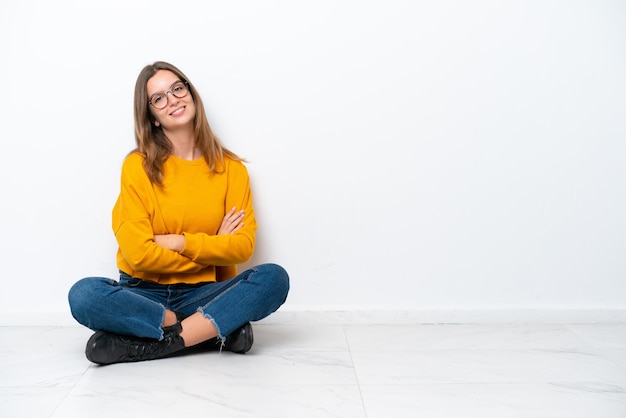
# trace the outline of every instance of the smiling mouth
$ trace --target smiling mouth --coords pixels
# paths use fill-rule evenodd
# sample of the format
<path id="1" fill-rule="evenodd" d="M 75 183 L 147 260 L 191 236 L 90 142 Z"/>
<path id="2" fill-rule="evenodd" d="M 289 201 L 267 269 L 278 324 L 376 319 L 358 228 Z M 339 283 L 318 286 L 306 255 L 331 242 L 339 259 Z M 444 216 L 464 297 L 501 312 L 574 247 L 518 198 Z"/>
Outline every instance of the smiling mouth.
<path id="1" fill-rule="evenodd" d="M 177 116 L 183 112 L 186 107 L 184 106 L 183 106 L 170 113 L 170 116 Z"/>

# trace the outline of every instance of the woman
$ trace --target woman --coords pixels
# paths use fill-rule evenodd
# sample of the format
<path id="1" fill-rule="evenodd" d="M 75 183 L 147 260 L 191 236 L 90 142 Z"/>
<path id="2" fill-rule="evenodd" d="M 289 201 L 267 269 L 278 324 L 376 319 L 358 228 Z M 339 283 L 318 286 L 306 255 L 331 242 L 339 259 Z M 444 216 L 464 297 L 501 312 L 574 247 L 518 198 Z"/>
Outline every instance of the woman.
<path id="1" fill-rule="evenodd" d="M 186 76 L 172 64 L 157 62 L 142 69 L 136 82 L 134 110 L 136 149 L 127 156 L 122 167 L 121 190 L 113 211 L 113 229 L 118 243 L 117 264 L 120 271 L 119 281 L 98 277 L 83 278 L 70 289 L 69 302 L 72 314 L 78 322 L 96 331 L 87 343 L 86 356 L 90 361 L 100 364 L 138 361 L 162 358 L 207 341 L 234 352 L 245 353 L 252 347 L 253 337 L 250 321 L 260 320 L 278 309 L 286 300 L 290 280 L 284 269 L 275 264 L 264 264 L 237 275 L 236 265 L 249 260 L 254 250 L 256 225 L 247 171 L 240 158 L 222 145 L 210 129 L 200 96 Z"/>

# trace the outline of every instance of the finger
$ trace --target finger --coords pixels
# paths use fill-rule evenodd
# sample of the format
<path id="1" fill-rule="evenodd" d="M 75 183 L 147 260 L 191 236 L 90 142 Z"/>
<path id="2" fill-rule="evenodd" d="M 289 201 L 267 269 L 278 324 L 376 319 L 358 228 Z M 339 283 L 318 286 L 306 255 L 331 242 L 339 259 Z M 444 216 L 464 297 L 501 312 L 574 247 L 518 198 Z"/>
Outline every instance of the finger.
<path id="1" fill-rule="evenodd" d="M 242 222 L 236 226 L 231 232 L 232 235 L 234 233 L 243 227 L 244 223 Z"/>
<path id="2" fill-rule="evenodd" d="M 229 217 L 228 222 L 233 223 L 237 223 L 241 221 L 243 219 L 244 215 L 243 211 L 241 211 Z"/>
<path id="3" fill-rule="evenodd" d="M 223 224 L 226 223 L 231 222 L 233 218 L 234 218 L 238 215 L 235 214 L 235 208 L 234 208 L 229 211 L 229 212 L 225 214 L 222 222 Z"/>
<path id="4" fill-rule="evenodd" d="M 239 211 L 240 212 L 235 212 L 235 208 L 233 208 L 233 209 L 226 214 L 225 213 L 224 219 L 233 219 L 238 217 L 243 214 L 243 210 Z"/>
<path id="5" fill-rule="evenodd" d="M 230 218 L 224 220 L 224 225 L 227 226 L 234 226 L 241 222 L 243 219 L 243 214 L 238 214 L 238 215 L 230 217 Z"/>

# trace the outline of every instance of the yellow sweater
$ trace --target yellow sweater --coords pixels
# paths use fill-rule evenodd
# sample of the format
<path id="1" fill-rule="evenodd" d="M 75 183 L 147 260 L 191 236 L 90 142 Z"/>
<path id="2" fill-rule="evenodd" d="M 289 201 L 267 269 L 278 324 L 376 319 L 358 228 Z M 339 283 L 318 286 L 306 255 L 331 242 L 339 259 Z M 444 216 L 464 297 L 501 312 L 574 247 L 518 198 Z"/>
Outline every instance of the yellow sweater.
<path id="1" fill-rule="evenodd" d="M 121 190 L 113 210 L 112 225 L 119 247 L 117 254 L 117 267 L 133 277 L 162 284 L 207 282 L 224 280 L 237 275 L 236 265 L 248 261 L 254 252 L 256 225 L 247 170 L 241 162 L 225 159 L 222 173 L 211 173 L 204 159 L 189 161 L 170 156 L 164 164 L 164 179 L 162 188 L 151 183 L 142 166 L 143 157 L 136 152 L 126 158 L 122 167 Z M 245 210 L 244 225 L 233 235 L 216 235 L 224 216 L 233 207 Z M 182 251 L 178 252 L 169 250 L 156 244 L 153 236 L 158 234 L 185 234 L 186 242 Z"/>

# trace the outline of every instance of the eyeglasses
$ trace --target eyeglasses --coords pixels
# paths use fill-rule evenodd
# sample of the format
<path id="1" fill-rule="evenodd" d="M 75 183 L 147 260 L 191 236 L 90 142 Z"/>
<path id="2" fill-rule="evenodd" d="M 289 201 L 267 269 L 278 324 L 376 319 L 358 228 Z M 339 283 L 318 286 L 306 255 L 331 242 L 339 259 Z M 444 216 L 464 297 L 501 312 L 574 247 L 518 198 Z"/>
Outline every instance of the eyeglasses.
<path id="1" fill-rule="evenodd" d="M 158 109 L 162 109 L 166 107 L 168 103 L 168 98 L 167 94 L 170 93 L 177 98 L 183 98 L 189 93 L 188 84 L 186 81 L 177 81 L 170 86 L 169 90 L 162 92 L 158 92 L 151 95 L 148 101 L 149 104 Z"/>

